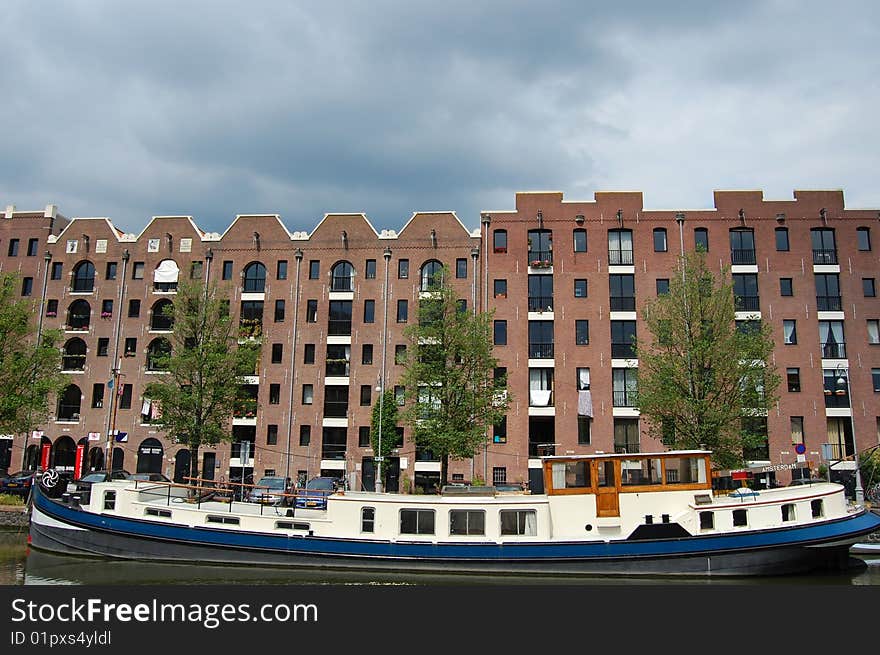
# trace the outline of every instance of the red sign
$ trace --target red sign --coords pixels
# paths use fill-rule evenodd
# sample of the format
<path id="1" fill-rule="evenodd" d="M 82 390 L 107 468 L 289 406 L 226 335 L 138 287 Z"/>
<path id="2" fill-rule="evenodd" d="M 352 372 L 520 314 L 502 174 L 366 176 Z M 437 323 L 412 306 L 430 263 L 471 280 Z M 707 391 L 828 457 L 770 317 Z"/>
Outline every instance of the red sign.
<path id="1" fill-rule="evenodd" d="M 51 444 L 47 443 L 42 444 L 41 459 L 41 463 L 40 465 L 43 470 L 48 470 L 49 466 L 51 448 Z"/>
<path id="2" fill-rule="evenodd" d="M 732 471 L 731 474 L 731 478 L 735 480 L 746 480 L 749 476 L 747 471 Z"/>
<path id="3" fill-rule="evenodd" d="M 74 479 L 78 479 L 81 477 L 85 450 L 85 444 L 78 444 L 76 448 L 76 452 L 74 474 Z"/>

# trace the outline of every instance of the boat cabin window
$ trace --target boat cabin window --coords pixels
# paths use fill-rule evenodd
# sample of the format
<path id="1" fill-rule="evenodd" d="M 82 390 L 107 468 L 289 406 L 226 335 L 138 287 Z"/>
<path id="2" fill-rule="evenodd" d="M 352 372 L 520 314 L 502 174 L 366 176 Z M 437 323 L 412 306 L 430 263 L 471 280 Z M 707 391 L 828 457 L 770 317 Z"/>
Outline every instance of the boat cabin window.
<path id="1" fill-rule="evenodd" d="M 154 516 L 166 518 L 171 518 L 172 514 L 171 510 L 156 508 L 149 507 L 145 509 L 145 514 L 149 516 Z"/>
<path id="2" fill-rule="evenodd" d="M 451 535 L 485 535 L 485 511 L 481 510 L 450 510 L 449 515 Z"/>
<path id="3" fill-rule="evenodd" d="M 115 510 L 116 491 L 106 491 L 104 496 L 103 510 Z"/>
<path id="4" fill-rule="evenodd" d="M 784 522 L 790 522 L 795 520 L 795 504 L 784 504 L 781 506 L 782 520 Z"/>
<path id="5" fill-rule="evenodd" d="M 707 479 L 706 470 L 706 460 L 701 457 L 670 457 L 665 458 L 666 484 L 682 484 L 705 483 Z"/>
<path id="6" fill-rule="evenodd" d="M 598 473 L 597 475 L 598 479 L 597 481 L 598 487 L 615 487 L 614 468 L 614 462 L 611 460 L 605 460 L 603 461 L 599 461 L 597 468 Z"/>
<path id="7" fill-rule="evenodd" d="M 435 514 L 434 510 L 422 509 L 400 509 L 400 534 L 433 535 L 435 532 Z"/>
<path id="8" fill-rule="evenodd" d="M 371 507 L 363 507 L 361 511 L 361 531 L 367 533 L 373 533 L 375 526 L 375 508 Z"/>
<path id="9" fill-rule="evenodd" d="M 733 526 L 736 527 L 747 526 L 747 510 L 743 509 L 733 510 Z"/>
<path id="10" fill-rule="evenodd" d="M 823 508 L 823 501 L 820 499 L 816 499 L 811 501 L 811 506 L 812 518 L 820 518 L 824 515 Z"/>
<path id="11" fill-rule="evenodd" d="M 621 486 L 662 484 L 660 458 L 648 458 L 650 459 L 632 460 L 621 460 Z"/>
<path id="12" fill-rule="evenodd" d="M 700 523 L 700 530 L 710 530 L 714 529 L 714 512 L 708 511 L 704 511 L 699 513 Z"/>
<path id="13" fill-rule="evenodd" d="M 229 516 L 209 515 L 206 519 L 208 523 L 224 524 L 235 525 L 240 525 L 239 517 Z"/>
<path id="14" fill-rule="evenodd" d="M 537 519 L 535 510 L 500 510 L 501 535 L 516 535 L 535 536 L 537 533 Z"/>
<path id="15" fill-rule="evenodd" d="M 297 530 L 308 531 L 310 528 L 310 524 L 306 523 L 287 521 L 276 521 L 275 526 L 276 529 L 282 529 Z"/>
<path id="16" fill-rule="evenodd" d="M 572 461 L 570 462 L 553 462 L 552 467 L 553 485 L 554 489 L 591 487 L 589 461 Z"/>

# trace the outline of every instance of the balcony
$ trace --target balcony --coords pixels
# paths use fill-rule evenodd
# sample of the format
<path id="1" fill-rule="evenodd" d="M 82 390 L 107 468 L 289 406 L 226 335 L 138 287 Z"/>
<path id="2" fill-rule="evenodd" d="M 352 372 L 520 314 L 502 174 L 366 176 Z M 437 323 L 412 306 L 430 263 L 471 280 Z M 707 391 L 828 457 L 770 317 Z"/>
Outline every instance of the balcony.
<path id="1" fill-rule="evenodd" d="M 555 443 L 538 443 L 529 441 L 529 457 L 535 458 L 539 457 L 555 455 Z"/>
<path id="2" fill-rule="evenodd" d="M 338 276 L 334 275 L 331 279 L 331 291 L 336 292 L 349 292 L 353 291 L 353 278 L 349 275 L 342 275 Z"/>
<path id="3" fill-rule="evenodd" d="M 554 346 L 553 342 L 546 343 L 538 342 L 529 342 L 529 358 L 538 359 L 552 359 L 554 356 Z"/>
<path id="4" fill-rule="evenodd" d="M 634 296 L 610 296 L 610 307 L 611 311 L 635 311 L 636 305 L 636 300 Z"/>
<path id="5" fill-rule="evenodd" d="M 552 255 L 552 250 L 532 250 L 530 249 L 528 253 L 528 265 L 532 268 L 551 268 L 553 260 Z"/>
<path id="6" fill-rule="evenodd" d="M 828 343 L 821 344 L 822 358 L 825 359 L 846 359 L 846 350 L 845 343 L 830 342 Z"/>
<path id="7" fill-rule="evenodd" d="M 529 394 L 529 407 L 552 407 L 554 404 L 553 392 L 549 389 L 530 389 Z"/>
<path id="8" fill-rule="evenodd" d="M 633 350 L 633 344 L 628 342 L 618 343 L 611 342 L 611 354 L 612 358 L 635 358 L 635 354 Z"/>
<path id="9" fill-rule="evenodd" d="M 610 249 L 608 253 L 608 259 L 609 265 L 633 265 L 633 250 L 629 249 L 627 250 L 619 249 Z"/>
<path id="10" fill-rule="evenodd" d="M 813 257 L 813 264 L 816 265 L 837 264 L 838 260 L 837 256 L 836 249 L 812 249 Z"/>
<path id="11" fill-rule="evenodd" d="M 534 312 L 553 311 L 553 295 L 548 296 L 539 296 L 529 297 L 528 301 L 529 311 Z"/>
<path id="12" fill-rule="evenodd" d="M 342 401 L 325 400 L 324 405 L 324 418 L 347 418 L 348 406 L 348 400 Z"/>
<path id="13" fill-rule="evenodd" d="M 619 391 L 615 390 L 613 393 L 613 407 L 635 407 L 634 394 L 632 391 Z"/>
<path id="14" fill-rule="evenodd" d="M 348 377 L 350 374 L 350 363 L 348 359 L 327 359 L 325 367 L 325 377 Z"/>
<path id="15" fill-rule="evenodd" d="M 614 445 L 614 454 L 634 454 L 640 452 L 640 444 L 636 442 L 616 443 Z"/>
<path id="16" fill-rule="evenodd" d="M 259 338 L 262 334 L 262 322 L 260 319 L 252 318 L 244 318 L 240 320 L 239 335 L 239 339 L 254 339 Z"/>
<path id="17" fill-rule="evenodd" d="M 322 459 L 327 460 L 344 460 L 346 453 L 346 444 L 328 443 L 322 443 Z"/>
<path id="18" fill-rule="evenodd" d="M 817 296 L 817 311 L 842 311 L 842 300 L 841 296 L 837 295 L 835 296 Z"/>
<path id="19" fill-rule="evenodd" d="M 352 321 L 349 319 L 328 319 L 328 336 L 351 336 L 352 332 L 352 327 L 351 329 Z"/>
<path id="20" fill-rule="evenodd" d="M 736 311 L 756 311 L 760 310 L 760 301 L 759 296 L 735 296 L 735 307 Z"/>
<path id="21" fill-rule="evenodd" d="M 731 249 L 731 263 L 734 265 L 752 265 L 756 264 L 756 254 L 754 249 Z"/>

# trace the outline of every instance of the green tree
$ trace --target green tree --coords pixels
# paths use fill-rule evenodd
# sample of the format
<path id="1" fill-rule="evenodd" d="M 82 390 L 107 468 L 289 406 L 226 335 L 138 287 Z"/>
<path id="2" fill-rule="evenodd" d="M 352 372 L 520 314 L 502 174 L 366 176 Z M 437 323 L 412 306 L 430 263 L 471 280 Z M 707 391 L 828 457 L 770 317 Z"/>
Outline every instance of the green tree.
<path id="1" fill-rule="evenodd" d="M 406 333 L 409 343 L 401 382 L 405 388 L 406 404 L 401 417 L 412 428 L 416 446 L 432 451 L 441 460 L 441 485 L 447 482 L 449 459 L 469 459 L 486 444 L 488 428 L 501 420 L 507 410 L 509 403 L 505 379 L 493 376 L 497 362 L 492 352 L 492 314 L 467 312 L 458 300 L 455 290 L 443 281 L 453 279 L 445 266 L 432 280 L 432 289 L 420 298 L 418 306 L 418 323 L 407 328 Z"/>
<path id="2" fill-rule="evenodd" d="M 398 406 L 393 392 L 384 391 L 374 404 L 372 410 L 370 435 L 374 458 L 381 456 L 383 458 L 382 471 L 383 485 L 387 482 L 388 468 L 385 463 L 394 449 L 399 447 L 397 431 L 398 419 Z M 379 445 L 379 436 L 381 432 L 381 449 Z M 380 428 L 380 407 L 381 409 L 381 431 Z"/>
<path id="3" fill-rule="evenodd" d="M 61 336 L 58 330 L 44 330 L 37 344 L 36 331 L 33 321 L 35 313 L 40 311 L 32 303 L 19 298 L 18 294 L 21 287 L 21 278 L 14 274 L 2 274 L 0 278 L 0 432 L 8 434 L 28 433 L 46 420 L 49 414 L 49 395 L 60 391 L 68 380 L 60 372 L 61 353 L 56 345 Z"/>
<path id="4" fill-rule="evenodd" d="M 237 329 L 230 318 L 228 300 L 215 284 L 207 286 L 181 280 L 173 306 L 166 308 L 173 319 L 172 347 L 170 352 L 157 357 L 157 368 L 166 372 L 145 388 L 145 394 L 161 406 L 161 428 L 169 437 L 190 446 L 190 475 L 198 478 L 198 454 L 201 445 L 212 445 L 232 439 L 228 426 L 234 410 L 242 400 L 243 373 L 253 373 L 255 348 L 238 346 Z"/>
<path id="5" fill-rule="evenodd" d="M 652 433 L 670 447 L 690 449 L 705 448 L 713 451 L 713 463 L 719 468 L 734 468 L 742 465 L 749 450 L 762 447 L 766 440 L 765 416 L 775 401 L 780 378 L 769 360 L 774 346 L 769 326 L 756 321 L 737 326 L 735 322 L 735 299 L 727 268 L 723 269 L 718 279 L 707 267 L 705 253 L 699 252 L 684 256 L 670 282 L 669 292 L 647 303 L 642 316 L 653 339 L 637 341 L 633 352 L 639 361 L 637 402 L 641 415 L 647 418 Z"/>

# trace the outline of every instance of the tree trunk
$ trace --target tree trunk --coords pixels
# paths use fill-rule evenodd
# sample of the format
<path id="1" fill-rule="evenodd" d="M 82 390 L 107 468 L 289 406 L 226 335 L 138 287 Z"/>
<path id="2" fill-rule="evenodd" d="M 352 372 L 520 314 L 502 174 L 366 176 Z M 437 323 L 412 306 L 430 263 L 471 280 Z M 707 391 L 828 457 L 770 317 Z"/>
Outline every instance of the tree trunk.
<path id="1" fill-rule="evenodd" d="M 440 486 L 440 490 L 442 490 L 442 487 L 447 484 L 449 458 L 448 454 L 444 454 L 441 459 L 441 467 Z"/>
<path id="2" fill-rule="evenodd" d="M 200 444 L 196 443 L 190 443 L 190 478 L 199 478 L 199 469 L 198 458 L 199 448 Z"/>

